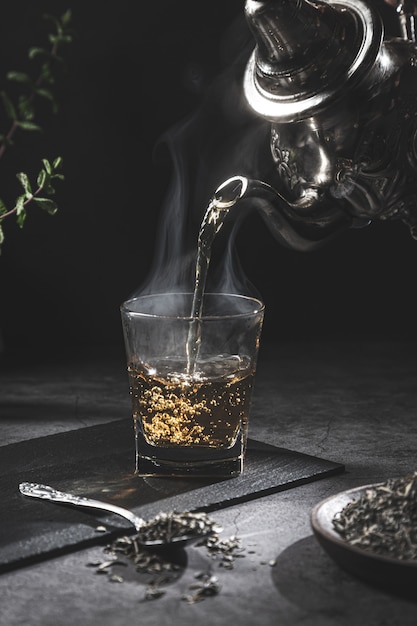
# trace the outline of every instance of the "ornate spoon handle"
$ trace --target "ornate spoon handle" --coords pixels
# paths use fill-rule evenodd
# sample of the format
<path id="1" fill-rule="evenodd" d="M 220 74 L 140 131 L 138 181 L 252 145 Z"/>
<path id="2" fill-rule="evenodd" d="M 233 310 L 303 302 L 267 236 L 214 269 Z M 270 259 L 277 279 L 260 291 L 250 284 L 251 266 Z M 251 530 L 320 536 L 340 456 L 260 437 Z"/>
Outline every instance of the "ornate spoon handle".
<path id="1" fill-rule="evenodd" d="M 36 498 L 48 500 L 54 502 L 62 503 L 90 508 L 97 509 L 116 514 L 126 519 L 139 531 L 141 527 L 145 524 L 145 521 L 137 516 L 133 512 L 118 506 L 81 496 L 78 496 L 60 491 L 46 485 L 34 483 L 24 482 L 19 484 L 19 490 L 23 495 Z"/>

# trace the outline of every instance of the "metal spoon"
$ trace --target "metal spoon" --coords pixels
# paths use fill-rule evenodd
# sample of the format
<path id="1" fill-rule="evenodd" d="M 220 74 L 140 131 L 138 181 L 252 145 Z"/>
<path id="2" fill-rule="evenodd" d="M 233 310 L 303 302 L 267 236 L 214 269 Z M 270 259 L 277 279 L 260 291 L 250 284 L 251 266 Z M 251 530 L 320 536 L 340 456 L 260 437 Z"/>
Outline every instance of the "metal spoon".
<path id="1" fill-rule="evenodd" d="M 24 482 L 19 484 L 19 490 L 23 495 L 70 505 L 98 509 L 118 515 L 128 520 L 138 532 L 137 540 L 140 545 L 154 548 L 168 546 L 183 547 L 187 544 L 201 540 L 222 530 L 219 526 L 204 513 L 184 513 L 174 514 L 173 518 L 169 519 L 169 514 L 160 514 L 148 523 L 131 511 L 118 506 L 93 499 L 63 492 L 42 484 Z M 168 528 L 163 530 L 164 521 Z"/>

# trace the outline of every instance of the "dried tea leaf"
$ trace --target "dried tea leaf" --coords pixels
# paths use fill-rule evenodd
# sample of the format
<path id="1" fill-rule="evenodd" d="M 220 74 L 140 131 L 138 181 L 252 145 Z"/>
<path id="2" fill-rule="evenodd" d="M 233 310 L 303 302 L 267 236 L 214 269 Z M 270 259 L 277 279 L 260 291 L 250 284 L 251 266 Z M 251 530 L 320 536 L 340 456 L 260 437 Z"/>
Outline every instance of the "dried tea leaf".
<path id="1" fill-rule="evenodd" d="M 332 520 L 334 528 L 339 535 L 351 544 L 378 554 L 404 560 L 417 560 L 417 471 L 401 478 L 391 479 L 380 485 L 367 489 L 359 498 L 348 503 Z"/>

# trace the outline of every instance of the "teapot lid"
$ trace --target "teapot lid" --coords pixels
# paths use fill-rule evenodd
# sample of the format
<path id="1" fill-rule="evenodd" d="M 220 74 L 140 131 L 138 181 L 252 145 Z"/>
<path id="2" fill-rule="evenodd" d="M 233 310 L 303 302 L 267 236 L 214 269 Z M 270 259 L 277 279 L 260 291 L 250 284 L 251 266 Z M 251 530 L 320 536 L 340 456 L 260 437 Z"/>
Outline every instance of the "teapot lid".
<path id="1" fill-rule="evenodd" d="M 356 84 L 362 80 L 375 62 L 380 49 L 383 36 L 382 20 L 377 12 L 362 0 L 332 0 L 328 2 L 309 2 L 305 0 L 246 0 L 245 13 L 248 24 L 255 38 L 256 46 L 247 64 L 244 79 L 244 92 L 249 105 L 258 115 L 271 121 L 291 122 L 313 115 L 343 94 L 348 85 Z"/>

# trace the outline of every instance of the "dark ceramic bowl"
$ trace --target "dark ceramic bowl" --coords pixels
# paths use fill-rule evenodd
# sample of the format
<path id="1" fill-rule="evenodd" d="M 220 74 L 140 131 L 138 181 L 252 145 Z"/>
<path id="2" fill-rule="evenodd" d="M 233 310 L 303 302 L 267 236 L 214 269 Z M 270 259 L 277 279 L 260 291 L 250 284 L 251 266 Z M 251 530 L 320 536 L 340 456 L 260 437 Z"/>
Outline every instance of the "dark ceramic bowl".
<path id="1" fill-rule="evenodd" d="M 312 509 L 310 521 L 315 536 L 322 547 L 343 569 L 367 582 L 410 599 L 417 600 L 417 560 L 403 560 L 379 555 L 370 551 L 351 544 L 342 538 L 333 527 L 332 520 L 348 503 L 359 498 L 366 490 L 379 485 L 366 485 L 339 493 L 320 502 Z"/>

